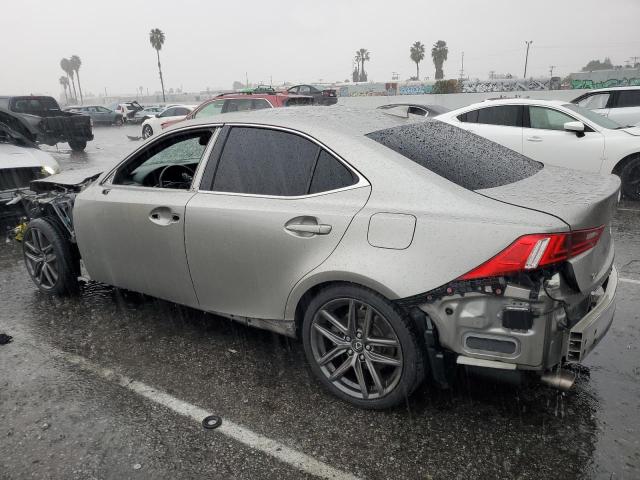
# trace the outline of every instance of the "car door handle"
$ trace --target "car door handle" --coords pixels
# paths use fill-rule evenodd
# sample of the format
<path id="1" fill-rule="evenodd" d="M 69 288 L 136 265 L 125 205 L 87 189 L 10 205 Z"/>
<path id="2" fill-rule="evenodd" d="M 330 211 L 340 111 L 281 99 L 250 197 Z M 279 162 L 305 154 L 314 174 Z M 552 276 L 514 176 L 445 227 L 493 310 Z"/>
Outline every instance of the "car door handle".
<path id="1" fill-rule="evenodd" d="M 180 215 L 174 212 L 168 207 L 155 207 L 149 214 L 149 220 L 154 223 L 160 226 L 168 226 L 172 224 L 176 223 L 180 221 Z"/>
<path id="2" fill-rule="evenodd" d="M 543 138 L 538 136 L 530 136 L 532 137 L 527 137 L 526 140 L 532 142 L 542 142 L 543 140 Z"/>
<path id="3" fill-rule="evenodd" d="M 322 224 L 291 224 L 285 226 L 286 230 L 293 232 L 300 233 L 304 233 L 320 235 L 326 235 L 330 233 L 332 229 L 332 225 Z"/>

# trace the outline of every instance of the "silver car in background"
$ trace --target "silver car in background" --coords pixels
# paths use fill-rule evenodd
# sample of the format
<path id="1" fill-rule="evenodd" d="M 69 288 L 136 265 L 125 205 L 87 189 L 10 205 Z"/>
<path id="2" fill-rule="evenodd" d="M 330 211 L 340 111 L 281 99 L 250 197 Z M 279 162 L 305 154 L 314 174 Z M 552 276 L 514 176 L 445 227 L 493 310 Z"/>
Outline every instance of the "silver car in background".
<path id="1" fill-rule="evenodd" d="M 44 212 L 57 201 L 73 208 L 65 214 L 31 219 L 24 241 L 24 257 L 29 273 L 41 291 L 58 294 L 75 290 L 81 261 L 92 280 L 158 297 L 302 340 L 309 366 L 322 385 L 339 397 L 364 408 L 387 408 L 403 402 L 429 374 L 442 387 L 450 383 L 453 363 L 507 375 L 525 372 L 538 374 L 548 383 L 567 387 L 571 382 L 561 368 L 564 363 L 580 362 L 605 335 L 613 319 L 617 281 L 610 225 L 619 194 L 619 179 L 546 166 L 487 140 L 441 122 L 405 119 L 376 110 L 361 111 L 340 106 L 325 110 L 305 107 L 223 115 L 181 123 L 146 143 L 113 168 L 99 175 L 71 172 L 40 181 L 31 202 L 40 203 Z"/>

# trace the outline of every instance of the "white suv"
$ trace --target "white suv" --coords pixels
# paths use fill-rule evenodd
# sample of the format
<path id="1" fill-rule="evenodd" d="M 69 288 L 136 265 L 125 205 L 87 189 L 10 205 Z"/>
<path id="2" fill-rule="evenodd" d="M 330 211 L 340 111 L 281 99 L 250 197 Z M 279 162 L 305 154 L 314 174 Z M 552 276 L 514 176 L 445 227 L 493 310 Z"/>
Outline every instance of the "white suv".
<path id="1" fill-rule="evenodd" d="M 591 91 L 572 100 L 572 103 L 596 112 L 609 118 L 624 126 L 640 124 L 640 86 L 633 87 L 622 87 L 599 89 Z"/>

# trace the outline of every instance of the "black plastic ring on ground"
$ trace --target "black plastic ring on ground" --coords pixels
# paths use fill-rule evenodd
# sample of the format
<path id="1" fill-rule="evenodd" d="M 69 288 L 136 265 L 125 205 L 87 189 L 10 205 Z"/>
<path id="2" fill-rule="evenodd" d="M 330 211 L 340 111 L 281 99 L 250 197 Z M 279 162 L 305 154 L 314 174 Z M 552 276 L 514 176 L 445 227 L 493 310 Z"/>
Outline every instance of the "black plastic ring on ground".
<path id="1" fill-rule="evenodd" d="M 205 429 L 214 429 L 219 427 L 222 423 L 222 418 L 218 416 L 214 415 L 211 415 L 206 417 L 202 420 L 202 424 Z"/>

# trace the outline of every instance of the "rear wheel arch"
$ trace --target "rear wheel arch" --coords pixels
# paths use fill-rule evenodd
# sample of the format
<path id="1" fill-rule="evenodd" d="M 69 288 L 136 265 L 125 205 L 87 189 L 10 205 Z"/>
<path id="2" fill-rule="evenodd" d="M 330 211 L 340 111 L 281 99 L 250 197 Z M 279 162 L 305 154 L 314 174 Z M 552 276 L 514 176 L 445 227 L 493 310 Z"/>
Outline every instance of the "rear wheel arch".
<path id="1" fill-rule="evenodd" d="M 390 301 L 397 296 L 387 288 L 375 281 L 364 277 L 357 279 L 358 281 L 348 280 L 338 276 L 332 279 L 319 279 L 315 282 L 295 288 L 291 295 L 287 304 L 287 312 L 285 312 L 285 318 L 294 318 L 296 330 L 296 335 L 299 335 L 306 310 L 312 299 L 325 289 L 336 286 L 354 286 L 368 289 L 377 294 Z"/>

